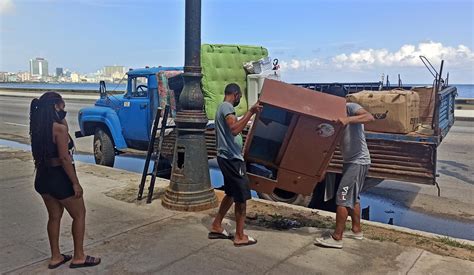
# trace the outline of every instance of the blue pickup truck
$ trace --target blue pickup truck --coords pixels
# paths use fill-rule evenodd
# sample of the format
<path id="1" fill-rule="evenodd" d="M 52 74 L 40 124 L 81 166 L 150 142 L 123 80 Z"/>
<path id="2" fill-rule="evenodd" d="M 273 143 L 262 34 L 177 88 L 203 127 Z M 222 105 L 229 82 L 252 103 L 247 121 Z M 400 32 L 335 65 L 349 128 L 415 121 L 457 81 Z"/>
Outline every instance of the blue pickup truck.
<path id="1" fill-rule="evenodd" d="M 93 147 L 96 163 L 113 167 L 115 156 L 133 150 L 147 150 L 153 120 L 158 109 L 164 105 L 173 105 L 172 115 L 179 107 L 179 97 L 183 84 L 183 80 L 180 67 L 156 67 L 130 70 L 127 74 L 127 91 L 122 95 L 109 95 L 105 88 L 105 84 L 101 84 L 100 97 L 93 106 L 81 109 L 78 116 L 80 131 L 76 132 L 76 137 L 80 137 L 94 135 Z M 414 87 L 404 86 L 399 88 L 417 91 L 420 95 L 422 121 L 429 129 L 422 133 L 394 134 L 370 132 L 366 133 L 369 148 L 372 158 L 372 164 L 368 177 L 378 181 L 388 179 L 435 185 L 436 177 L 437 148 L 454 123 L 454 100 L 457 93 L 456 88 L 438 80 L 433 87 Z M 224 88 L 227 83 L 236 82 L 244 89 L 244 96 L 237 110 L 237 115 L 242 115 L 252 102 L 247 100 L 251 94 L 247 75 L 242 66 L 243 62 L 254 60 L 268 56 L 266 48 L 235 45 L 203 45 L 201 57 L 203 70 L 202 89 L 204 94 L 206 112 L 210 120 L 209 126 L 206 132 L 206 141 L 209 159 L 215 158 L 215 135 L 212 122 L 217 105 L 222 102 Z M 375 81 L 375 83 L 297 83 L 293 84 L 306 88 L 339 96 L 345 96 L 349 93 L 356 93 L 362 90 L 385 90 L 394 88 Z M 309 198 L 276 188 L 273 194 L 258 194 L 263 198 L 290 203 L 307 205 Z M 171 132 L 165 138 L 162 151 L 162 157 L 170 159 L 173 155 L 175 133 Z M 328 169 L 329 175 L 335 175 L 337 179 L 341 172 L 342 165 L 340 152 L 336 150 Z M 316 189 L 323 188 L 324 184 L 318 184 Z"/>

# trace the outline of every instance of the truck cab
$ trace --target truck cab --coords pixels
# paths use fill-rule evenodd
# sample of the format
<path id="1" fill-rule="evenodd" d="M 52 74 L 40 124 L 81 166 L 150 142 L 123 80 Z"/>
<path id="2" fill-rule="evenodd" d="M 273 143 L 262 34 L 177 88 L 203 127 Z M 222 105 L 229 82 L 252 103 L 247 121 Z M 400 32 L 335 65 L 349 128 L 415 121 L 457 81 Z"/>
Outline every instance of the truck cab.
<path id="1" fill-rule="evenodd" d="M 123 152 L 129 149 L 146 150 L 150 139 L 151 125 L 159 104 L 158 90 L 159 82 L 158 78 L 160 72 L 167 71 L 182 71 L 181 67 L 157 67 L 153 68 L 144 68 L 127 71 L 127 88 L 124 94 L 120 95 L 114 95 L 107 93 L 105 83 L 101 81 L 100 88 L 100 97 L 92 107 L 87 107 L 80 110 L 78 118 L 81 131 L 76 132 L 76 137 L 95 135 L 93 144 L 95 160 L 97 164 L 109 166 L 113 166 L 115 155 Z"/>

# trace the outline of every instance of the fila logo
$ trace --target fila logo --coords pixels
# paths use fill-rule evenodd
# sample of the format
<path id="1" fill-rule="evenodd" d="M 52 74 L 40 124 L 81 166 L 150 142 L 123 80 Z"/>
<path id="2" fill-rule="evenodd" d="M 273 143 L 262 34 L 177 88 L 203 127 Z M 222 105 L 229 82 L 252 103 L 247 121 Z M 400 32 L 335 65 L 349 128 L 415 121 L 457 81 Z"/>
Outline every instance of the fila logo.
<path id="1" fill-rule="evenodd" d="M 350 187 L 346 186 L 342 188 L 343 190 L 341 193 L 341 200 L 345 200 L 344 201 L 346 200 L 346 196 L 349 188 Z"/>

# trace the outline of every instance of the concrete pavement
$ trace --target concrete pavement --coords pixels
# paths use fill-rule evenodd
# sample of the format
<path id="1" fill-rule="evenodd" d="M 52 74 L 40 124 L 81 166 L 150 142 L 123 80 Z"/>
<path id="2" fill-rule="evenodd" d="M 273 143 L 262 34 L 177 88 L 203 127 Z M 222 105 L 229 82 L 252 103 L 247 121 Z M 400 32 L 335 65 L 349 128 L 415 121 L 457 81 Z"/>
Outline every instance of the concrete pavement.
<path id="1" fill-rule="evenodd" d="M 474 121 L 474 110 L 460 110 L 456 109 L 455 111 L 454 109 L 454 114 L 456 119 L 458 120 L 465 121 Z"/>
<path id="2" fill-rule="evenodd" d="M 140 175 L 120 170 L 81 163 L 77 164 L 78 175 L 85 192 L 87 215 L 86 250 L 88 254 L 101 256 L 103 261 L 100 266 L 72 271 L 65 265 L 53 271 L 46 269 L 49 249 L 46 231 L 47 214 L 39 196 L 33 189 L 33 166 L 29 152 L 22 152 L 3 147 L 0 151 L 0 172 L 2 176 L 0 198 L 1 205 L 0 272 L 16 274 L 50 273 L 55 274 L 71 273 L 118 274 L 141 273 L 180 274 L 188 273 L 205 274 L 289 274 L 332 274 L 336 273 L 355 274 L 418 274 L 422 273 L 443 274 L 470 274 L 474 269 L 472 261 L 437 255 L 415 247 L 401 245 L 388 241 L 365 240 L 361 241 L 346 239 L 342 250 L 320 248 L 313 244 L 314 238 L 324 230 L 316 228 L 308 228 L 286 231 L 279 231 L 251 225 L 247 232 L 258 239 L 258 244 L 252 247 L 235 248 L 229 240 L 207 240 L 207 229 L 216 210 L 197 213 L 187 213 L 171 211 L 163 208 L 157 198 L 150 205 L 133 202 Z M 71 218 L 65 213 L 62 224 L 61 247 L 63 253 L 72 251 L 72 241 L 70 231 Z M 159 180 L 155 194 L 159 196 L 167 184 L 166 180 Z M 228 219 L 226 227 L 232 231 L 235 225 Z"/>

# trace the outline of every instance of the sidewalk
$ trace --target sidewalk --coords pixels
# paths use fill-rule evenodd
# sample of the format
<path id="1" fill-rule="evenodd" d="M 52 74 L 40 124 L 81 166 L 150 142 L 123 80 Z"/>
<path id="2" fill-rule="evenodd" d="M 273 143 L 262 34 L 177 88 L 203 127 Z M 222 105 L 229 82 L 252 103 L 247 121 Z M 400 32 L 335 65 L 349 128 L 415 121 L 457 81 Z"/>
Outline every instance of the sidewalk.
<path id="1" fill-rule="evenodd" d="M 454 110 L 454 113 L 456 120 L 469 121 L 474 121 L 474 110 L 456 110 L 458 109 Z"/>
<path id="2" fill-rule="evenodd" d="M 47 213 L 40 198 L 33 189 L 33 166 L 29 152 L 23 152 L 0 146 L 0 172 L 2 176 L 0 199 L 1 203 L 0 272 L 18 274 L 77 274 L 86 273 L 103 274 L 146 273 L 181 274 L 193 273 L 198 274 L 323 274 L 346 273 L 385 274 L 390 273 L 418 274 L 422 273 L 445 274 L 470 274 L 474 268 L 472 261 L 437 255 L 418 248 L 404 246 L 388 241 L 365 240 L 361 241 L 345 239 L 343 250 L 321 248 L 313 244 L 315 236 L 319 236 L 323 230 L 315 228 L 302 228 L 295 230 L 281 231 L 250 225 L 247 233 L 258 239 L 258 245 L 236 249 L 229 240 L 207 240 L 207 228 L 216 209 L 198 213 L 177 212 L 164 209 L 158 199 L 147 205 L 133 202 L 140 175 L 120 170 L 80 163 L 76 164 L 79 177 L 84 189 L 87 211 L 86 253 L 101 256 L 103 262 L 97 267 L 75 270 L 71 270 L 65 265 L 53 271 L 47 269 L 49 248 L 46 230 Z M 65 212 L 62 225 L 61 246 L 63 253 L 70 253 L 72 246 L 70 230 L 71 220 Z M 164 180 L 157 182 L 158 197 L 168 182 Z M 276 214 L 284 205 L 275 203 L 274 210 Z M 232 230 L 236 226 L 229 219 L 227 228 Z"/>

